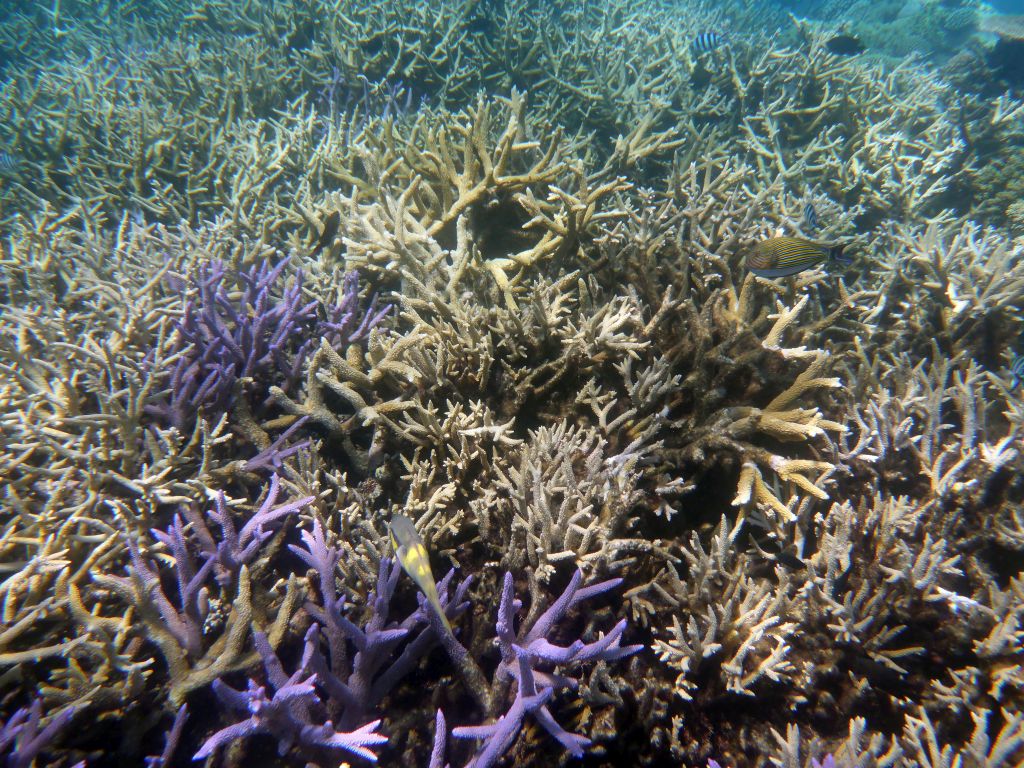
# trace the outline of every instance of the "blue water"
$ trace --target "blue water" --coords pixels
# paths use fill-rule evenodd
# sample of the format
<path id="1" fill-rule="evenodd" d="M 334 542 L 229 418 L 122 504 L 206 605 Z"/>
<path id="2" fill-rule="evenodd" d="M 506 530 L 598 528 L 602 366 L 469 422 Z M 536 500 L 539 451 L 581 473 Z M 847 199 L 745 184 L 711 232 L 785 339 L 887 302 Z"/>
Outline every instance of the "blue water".
<path id="1" fill-rule="evenodd" d="M 1024 14 L 1024 3 L 1020 0 L 992 0 L 991 5 L 994 9 L 1001 13 L 1012 14 Z"/>

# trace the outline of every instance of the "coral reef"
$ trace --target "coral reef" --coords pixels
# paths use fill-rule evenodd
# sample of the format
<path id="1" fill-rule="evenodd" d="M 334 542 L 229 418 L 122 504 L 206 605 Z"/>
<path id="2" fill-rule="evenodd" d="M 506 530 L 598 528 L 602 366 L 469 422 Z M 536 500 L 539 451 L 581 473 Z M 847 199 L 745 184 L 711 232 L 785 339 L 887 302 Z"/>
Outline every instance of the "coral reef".
<path id="1" fill-rule="evenodd" d="M 981 15 L 979 4 L 965 0 L 909 0 L 886 0 L 874 3 L 858 2 L 844 4 L 829 0 L 809 2 L 808 13 L 815 18 L 838 23 L 861 39 L 870 50 L 897 57 L 915 53 L 933 58 L 942 58 L 954 54 L 969 43 L 972 33 L 978 28 Z"/>
<path id="2" fill-rule="evenodd" d="M 0 504 L 0 759 L 13 766 L 202 765 L 547 765 L 582 756 L 590 765 L 855 766 L 1019 765 L 1024 759 L 1024 412 L 1013 369 L 1024 329 L 1024 248 L 1020 194 L 1024 100 L 973 35 L 977 10 L 958 3 L 873 4 L 856 25 L 832 3 L 806 4 L 799 19 L 768 3 L 412 2 L 108 3 L 65 2 L 0 9 Z M 749 248 L 776 234 L 844 245 L 853 260 L 770 280 L 743 268 Z M 393 560 L 387 522 L 398 513 L 412 521 L 433 562 L 443 619 Z M 865 54 L 839 56 L 827 43 L 841 31 L 863 34 Z M 884 44 L 868 28 L 888 13 L 906 30 Z M 932 60 L 898 56 L 929 41 Z M 693 38 L 709 31 L 719 43 L 704 50 Z"/>

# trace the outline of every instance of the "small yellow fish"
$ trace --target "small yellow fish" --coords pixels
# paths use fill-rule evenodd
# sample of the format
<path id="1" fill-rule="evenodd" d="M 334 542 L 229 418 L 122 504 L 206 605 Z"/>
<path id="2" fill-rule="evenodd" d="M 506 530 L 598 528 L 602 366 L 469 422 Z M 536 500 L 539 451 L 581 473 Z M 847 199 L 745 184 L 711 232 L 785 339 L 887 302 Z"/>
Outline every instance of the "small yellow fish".
<path id="1" fill-rule="evenodd" d="M 392 517 L 389 529 L 392 546 L 401 566 L 417 585 L 440 618 L 447 631 L 451 634 L 452 630 L 438 597 L 435 580 L 432 573 L 427 550 L 412 521 L 404 515 L 397 514 Z"/>

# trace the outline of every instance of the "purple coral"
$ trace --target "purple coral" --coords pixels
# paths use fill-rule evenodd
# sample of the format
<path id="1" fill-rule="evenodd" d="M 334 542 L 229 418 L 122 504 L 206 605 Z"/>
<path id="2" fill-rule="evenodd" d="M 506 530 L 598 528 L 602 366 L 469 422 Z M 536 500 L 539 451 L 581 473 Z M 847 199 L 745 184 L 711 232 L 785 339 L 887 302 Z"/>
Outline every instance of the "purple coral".
<path id="1" fill-rule="evenodd" d="M 567 665 L 621 659 L 642 649 L 641 645 L 620 645 L 626 622 L 621 620 L 609 633 L 589 643 L 578 639 L 563 647 L 550 641 L 570 609 L 621 584 L 621 578 L 582 587 L 582 574 L 577 570 L 562 594 L 529 626 L 514 630 L 515 614 L 523 605 L 515 598 L 512 574 L 506 573 L 496 624 L 497 643 L 503 657 L 490 683 L 454 635 L 444 629 L 435 611 L 422 599 L 417 610 L 398 623 L 390 619 L 392 601 L 401 571 L 399 564 L 386 558 L 380 562 L 376 585 L 369 599 L 372 610 L 366 625 L 358 626 L 343 613 L 345 598 L 339 594 L 336 580 L 341 551 L 330 544 L 321 521 L 314 517 L 312 530 L 302 531 L 303 546 L 290 545 L 289 549 L 318 575 L 320 602 L 307 601 L 305 609 L 314 620 L 305 633 L 303 656 L 298 669 L 288 677 L 263 634 L 254 636 L 273 694 L 251 679 L 245 691 L 235 690 L 220 680 L 214 683 L 216 694 L 231 708 L 252 715 L 211 735 L 195 758 L 200 759 L 233 740 L 261 733 L 276 737 L 282 754 L 294 748 L 305 754 L 324 749 L 344 749 L 372 760 L 376 759 L 368 747 L 386 741 L 374 732 L 380 720 L 368 722 L 389 690 L 416 668 L 429 649 L 440 641 L 472 688 L 477 684 L 490 687 L 487 692 L 472 691 L 489 711 L 503 708 L 510 679 L 516 682 L 516 693 L 502 715 L 489 725 L 454 728 L 455 738 L 484 740 L 470 767 L 492 767 L 514 742 L 529 715 L 573 756 L 577 756 L 591 743 L 586 737 L 567 731 L 557 722 L 547 706 L 558 690 L 578 688 L 578 681 L 553 669 Z M 452 589 L 453 570 L 437 583 L 442 610 L 449 619 L 455 619 L 470 606 L 465 599 L 471 579 Z M 442 712 L 438 712 L 430 766 L 444 766 L 444 745 L 448 733 Z M 333 731 L 335 722 L 343 731 Z"/>
<path id="2" fill-rule="evenodd" d="M 285 517 L 300 511 L 315 499 L 311 496 L 279 504 L 280 480 L 276 474 L 271 477 L 270 487 L 258 509 L 238 529 L 228 506 L 223 491 L 217 493 L 213 509 L 201 515 L 196 508 L 185 509 L 185 514 L 194 532 L 204 557 L 212 559 L 218 583 L 229 584 L 242 566 L 251 563 L 262 545 L 273 533 Z M 176 515 L 175 522 L 169 531 L 154 531 L 155 536 L 170 547 L 175 554 L 180 547 L 175 542 L 182 538 L 180 520 Z M 210 527 L 212 521 L 220 530 L 220 535 L 215 537 Z"/>
<path id="3" fill-rule="evenodd" d="M 532 714 L 544 728 L 574 757 L 581 757 L 584 748 L 590 744 L 589 739 L 566 731 L 556 722 L 546 706 L 555 691 L 550 687 L 537 687 L 532 665 L 534 661 L 527 652 L 517 648 L 519 665 L 517 693 L 510 707 L 495 723 L 482 726 L 466 726 L 455 728 L 452 733 L 456 738 L 485 740 L 482 747 L 465 768 L 486 768 L 495 764 L 514 742 L 527 714 Z"/>
<path id="4" fill-rule="evenodd" d="M 280 435 L 265 449 L 255 456 L 247 460 L 242 467 L 245 471 L 270 470 L 276 472 L 280 469 L 284 460 L 310 446 L 310 440 L 302 440 L 289 445 L 288 440 L 309 420 L 309 416 L 303 416 L 297 420 Z"/>
<path id="5" fill-rule="evenodd" d="M 153 529 L 153 536 L 168 548 L 174 560 L 176 601 L 167 595 L 159 569 L 144 555 L 134 536 L 126 536 L 131 563 L 131 577 L 108 576 L 112 581 L 130 590 L 134 586 L 157 611 L 161 624 L 190 658 L 199 658 L 203 652 L 203 628 L 209 612 L 208 583 L 211 571 L 222 586 L 229 584 L 236 578 L 241 568 L 255 559 L 262 545 L 285 516 L 296 513 L 313 501 L 313 497 L 305 497 L 278 505 L 280 482 L 275 474 L 260 507 L 237 529 L 223 492 L 217 494 L 215 508 L 204 516 L 194 509 L 185 509 L 188 523 L 177 513 L 166 530 Z M 219 526 L 221 535 L 216 536 L 207 524 L 207 518 Z M 186 533 L 191 528 L 192 538 Z"/>
<path id="6" fill-rule="evenodd" d="M 441 710 L 437 710 L 435 721 L 435 732 L 433 745 L 430 760 L 428 764 L 429 768 L 450 768 L 445 761 L 445 742 L 447 734 L 447 728 L 444 715 Z"/>
<path id="7" fill-rule="evenodd" d="M 43 726 L 42 699 L 36 698 L 30 706 L 16 710 L 5 723 L 0 724 L 0 758 L 5 758 L 4 765 L 8 768 L 30 768 L 37 756 L 44 750 L 48 750 L 68 725 L 76 712 L 76 706 L 68 706 L 55 715 Z M 77 763 L 75 768 L 84 767 L 85 762 Z"/>
<path id="8" fill-rule="evenodd" d="M 621 659 L 642 649 L 642 645 L 620 647 L 619 643 L 627 624 L 625 619 L 620 620 L 606 636 L 589 644 L 578 639 L 568 646 L 556 646 L 546 639 L 569 610 L 584 601 L 615 588 L 623 581 L 619 577 L 581 588 L 582 574 L 578 569 L 560 597 L 547 609 L 527 631 L 520 630 L 521 636 L 517 639 L 513 630 L 514 613 L 521 607 L 521 602 L 513 597 L 513 578 L 506 572 L 496 628 L 503 659 L 498 670 L 499 674 L 518 676 L 523 652 L 536 662 L 558 665 L 598 660 L 611 661 Z M 546 686 L 574 686 L 575 682 L 565 678 L 552 678 L 542 673 L 538 673 Z"/>
<path id="9" fill-rule="evenodd" d="M 160 756 L 147 756 L 144 760 L 146 768 L 166 768 L 171 765 L 175 753 L 178 747 L 188 716 L 187 705 L 182 705 L 177 712 L 171 728 L 165 733 L 165 744 Z"/>
<path id="10" fill-rule="evenodd" d="M 357 626 L 343 614 L 344 597 L 338 595 L 335 582 L 340 553 L 337 548 L 329 546 L 321 522 L 315 519 L 312 531 L 302 531 L 303 547 L 290 545 L 290 549 L 319 574 L 322 606 L 308 601 L 304 607 L 316 621 L 307 634 L 307 656 L 309 669 L 316 673 L 317 681 L 328 693 L 328 707 L 342 727 L 348 727 L 369 717 L 383 697 L 411 671 L 436 641 L 431 632 L 415 631 L 426 628 L 427 622 L 422 606 L 400 622 L 390 621 L 391 603 L 401 570 L 398 563 L 386 558 L 380 562 L 376 587 L 368 599 L 373 613 L 364 627 Z M 439 596 L 448 617 L 455 618 L 470 605 L 463 599 L 471 582 L 468 578 L 459 586 L 452 601 L 447 598 L 453 571 L 438 583 Z M 413 638 L 396 658 L 392 653 L 407 636 Z M 321 632 L 326 640 L 327 655 L 320 650 Z M 350 660 L 349 645 L 356 650 Z"/>
<path id="11" fill-rule="evenodd" d="M 195 281 L 195 296 L 188 298 L 178 327 L 178 344 L 169 355 L 174 362 L 161 395 L 146 410 L 157 419 L 184 432 L 194 423 L 197 412 L 219 413 L 227 410 L 239 386 L 257 392 L 274 384 L 286 391 L 297 383 L 312 348 L 323 338 L 336 348 L 362 340 L 383 318 L 391 306 L 377 309 L 375 297 L 364 311 L 359 308 L 358 277 L 354 272 L 345 276 L 342 303 L 328 307 L 315 300 L 303 302 L 303 272 L 297 270 L 294 280 L 281 289 L 278 285 L 290 260 L 286 258 L 274 265 L 267 261 L 238 271 L 235 277 L 240 289 L 235 292 L 223 263 L 215 261 L 203 264 Z"/>
<path id="12" fill-rule="evenodd" d="M 548 639 L 569 610 L 583 601 L 612 589 L 621 583 L 621 579 L 614 579 L 581 588 L 582 573 L 577 570 L 564 592 L 537 620 L 530 628 L 520 628 L 518 636 L 514 629 L 514 617 L 523 604 L 514 597 L 512 574 L 506 572 L 496 625 L 496 632 L 502 660 L 495 674 L 494 684 L 501 690 L 502 680 L 511 677 L 517 681 L 516 694 L 510 706 L 494 723 L 482 726 L 465 726 L 452 729 L 456 738 L 483 740 L 483 744 L 466 768 L 488 768 L 496 763 L 514 742 L 527 716 L 531 716 L 572 755 L 578 757 L 590 743 L 589 739 L 567 731 L 558 724 L 547 707 L 556 690 L 578 688 L 576 679 L 540 669 L 545 666 L 551 667 L 597 660 L 612 661 L 626 657 L 643 649 L 641 645 L 620 646 L 620 642 L 627 623 L 623 619 L 606 635 L 588 644 L 579 639 L 566 646 L 555 645 Z M 466 650 L 450 635 L 442 642 L 457 663 L 466 658 Z"/>
<path id="13" fill-rule="evenodd" d="M 375 720 L 348 732 L 336 731 L 331 720 L 322 720 L 325 708 L 313 684 L 316 674 L 306 675 L 311 644 L 307 643 L 307 650 L 298 670 L 288 676 L 264 633 L 254 632 L 254 642 L 262 660 L 267 680 L 273 691 L 269 698 L 265 687 L 250 679 L 246 690 L 239 691 L 218 680 L 214 682 L 215 693 L 226 706 L 240 713 L 248 713 L 248 718 L 223 728 L 210 736 L 195 755 L 194 760 L 204 759 L 220 747 L 238 739 L 265 733 L 277 739 L 279 754 L 283 756 L 294 749 L 305 757 L 314 758 L 325 753 L 349 752 L 374 763 L 378 758 L 371 748 L 387 743 L 387 737 L 375 732 L 381 720 Z"/>
<path id="14" fill-rule="evenodd" d="M 159 614 L 162 624 L 182 649 L 192 658 L 198 658 L 202 652 L 202 628 L 205 620 L 208 592 L 204 584 L 214 564 L 212 557 L 205 557 L 203 564 L 198 567 L 187 545 L 180 517 L 176 515 L 171 528 L 166 532 L 154 531 L 156 535 L 168 545 L 175 559 L 178 603 L 177 607 L 165 593 L 157 570 L 142 553 L 136 540 L 131 536 L 126 536 L 131 562 L 132 578 L 137 581 L 140 593 L 146 594 Z M 119 577 L 109 577 L 118 582 L 127 583 L 126 579 Z"/>

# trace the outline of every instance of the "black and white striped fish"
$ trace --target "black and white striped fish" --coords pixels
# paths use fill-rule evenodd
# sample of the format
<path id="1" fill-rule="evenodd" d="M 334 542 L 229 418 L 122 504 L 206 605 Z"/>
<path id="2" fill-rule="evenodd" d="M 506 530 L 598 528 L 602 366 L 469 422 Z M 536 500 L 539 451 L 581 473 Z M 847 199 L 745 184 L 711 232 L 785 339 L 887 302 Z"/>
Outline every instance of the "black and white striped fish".
<path id="1" fill-rule="evenodd" d="M 792 570 L 805 569 L 806 563 L 797 555 L 795 546 L 784 547 L 774 540 L 763 542 L 751 533 L 750 537 L 752 542 L 762 556 L 769 560 L 783 565 Z"/>
<path id="2" fill-rule="evenodd" d="M 1012 377 L 1011 388 L 1014 389 L 1024 383 L 1024 355 L 1014 354 L 1010 367 L 1010 372 Z"/>
<path id="3" fill-rule="evenodd" d="M 808 229 L 813 230 L 818 228 L 818 219 L 816 211 L 812 203 L 807 201 L 803 209 L 803 216 L 804 222 Z"/>
<path id="4" fill-rule="evenodd" d="M 801 238 L 781 236 L 771 238 L 758 243 L 748 252 L 745 260 L 746 268 L 756 275 L 767 278 L 774 278 L 790 276 L 824 263 L 834 261 L 842 263 L 850 263 L 850 259 L 843 254 L 844 244 L 833 245 L 818 243 Z"/>
<path id="5" fill-rule="evenodd" d="M 20 170 L 21 162 L 20 158 L 7 152 L 0 152 L 0 173 L 7 174 L 12 174 L 16 173 Z"/>
<path id="6" fill-rule="evenodd" d="M 714 31 L 705 31 L 697 34 L 692 41 L 691 45 L 694 50 L 699 53 L 705 53 L 721 46 L 725 41 L 724 35 Z"/>

